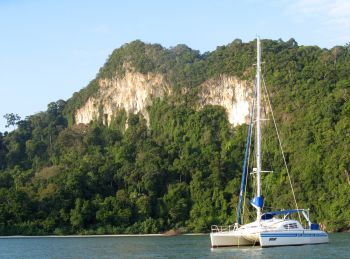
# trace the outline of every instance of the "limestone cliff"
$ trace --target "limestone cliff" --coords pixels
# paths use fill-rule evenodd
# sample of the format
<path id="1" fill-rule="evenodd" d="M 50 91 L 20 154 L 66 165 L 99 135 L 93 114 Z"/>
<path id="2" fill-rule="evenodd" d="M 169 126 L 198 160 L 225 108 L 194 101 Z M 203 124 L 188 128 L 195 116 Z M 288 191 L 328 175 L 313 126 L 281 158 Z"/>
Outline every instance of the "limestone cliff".
<path id="1" fill-rule="evenodd" d="M 226 111 L 228 116 L 229 122 L 235 126 L 248 122 L 249 118 L 249 109 L 251 101 L 251 96 L 252 88 L 247 81 L 238 80 L 238 79 L 234 77 L 230 77 L 222 75 L 218 78 L 209 80 L 204 83 L 201 88 L 200 97 L 200 106 L 202 107 L 208 104 L 215 105 L 219 105 L 224 107 Z"/>
<path id="2" fill-rule="evenodd" d="M 118 109 L 124 109 L 129 113 L 142 113 L 148 122 L 147 106 L 151 104 L 153 98 L 161 98 L 167 94 L 171 94 L 171 88 L 166 82 L 162 75 L 153 73 L 143 74 L 128 70 L 122 78 L 118 77 L 111 79 L 101 79 L 98 81 L 99 87 L 98 93 L 94 96 L 89 98 L 84 105 L 75 112 L 75 124 L 83 123 L 86 124 L 102 115 L 106 122 L 109 123 L 113 115 Z M 208 80 L 199 86 L 199 109 L 207 104 L 216 105 L 221 105 L 226 109 L 230 123 L 236 126 L 247 122 L 249 118 L 249 106 L 252 86 L 246 81 L 242 81 L 234 77 L 223 75 L 217 78 L 213 78 Z"/>
<path id="3" fill-rule="evenodd" d="M 121 109 L 125 109 L 126 112 L 135 113 L 141 112 L 148 121 L 147 106 L 152 103 L 152 98 L 161 97 L 170 92 L 170 88 L 166 84 L 162 76 L 158 74 L 149 73 L 145 75 L 137 72 L 127 71 L 123 78 L 115 77 L 112 79 L 102 79 L 98 80 L 99 88 L 97 95 L 89 98 L 86 103 L 75 112 L 75 124 L 83 123 L 86 124 L 100 116 L 104 116 L 104 118 L 109 123 L 116 110 Z"/>

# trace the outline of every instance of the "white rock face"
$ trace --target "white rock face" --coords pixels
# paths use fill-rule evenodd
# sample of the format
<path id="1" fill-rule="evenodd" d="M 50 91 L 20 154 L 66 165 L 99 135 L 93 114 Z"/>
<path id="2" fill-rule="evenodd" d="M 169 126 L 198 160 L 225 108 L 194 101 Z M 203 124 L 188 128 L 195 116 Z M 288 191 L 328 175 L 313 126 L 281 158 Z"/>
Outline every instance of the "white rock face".
<path id="1" fill-rule="evenodd" d="M 118 109 L 125 109 L 127 113 L 136 113 L 141 112 L 148 122 L 149 117 L 147 111 L 147 106 L 151 104 L 152 100 L 152 97 L 163 97 L 165 93 L 169 93 L 170 89 L 164 82 L 163 75 L 149 73 L 145 75 L 140 73 L 127 71 L 123 78 L 115 78 L 111 80 L 107 79 L 102 79 L 98 82 L 99 86 L 99 91 L 97 95 L 99 97 L 90 97 L 84 105 L 75 112 L 75 124 L 83 123 L 86 124 L 93 120 L 97 119 L 101 114 L 106 117 L 108 124 L 112 117 Z"/>
<path id="2" fill-rule="evenodd" d="M 82 123 L 87 124 L 91 121 L 97 119 L 102 113 L 108 124 L 117 110 L 124 109 L 129 113 L 136 113 L 141 112 L 147 121 L 149 121 L 149 116 L 147 112 L 147 108 L 152 102 L 152 98 L 157 97 L 161 98 L 167 94 L 171 94 L 170 86 L 165 81 L 162 75 L 153 73 L 143 74 L 128 70 L 123 78 L 103 79 L 99 80 L 99 91 L 96 97 L 90 97 L 84 105 L 75 112 L 75 124 Z M 249 104 L 251 100 L 251 94 L 252 88 L 246 81 L 242 81 L 235 78 L 223 75 L 218 78 L 208 80 L 201 85 L 199 106 L 200 108 L 207 104 L 216 105 L 221 105 L 226 109 L 230 123 L 236 126 L 248 122 L 249 118 Z"/>
<path id="3" fill-rule="evenodd" d="M 223 75 L 218 78 L 209 80 L 205 82 L 202 86 L 202 90 L 200 94 L 201 105 L 202 107 L 207 104 L 215 105 L 219 105 L 224 107 L 228 115 L 229 122 L 235 126 L 240 125 L 245 123 L 249 123 L 249 112 L 251 100 L 252 90 L 252 86 L 248 82 L 239 80 L 234 77 L 230 77 Z"/>

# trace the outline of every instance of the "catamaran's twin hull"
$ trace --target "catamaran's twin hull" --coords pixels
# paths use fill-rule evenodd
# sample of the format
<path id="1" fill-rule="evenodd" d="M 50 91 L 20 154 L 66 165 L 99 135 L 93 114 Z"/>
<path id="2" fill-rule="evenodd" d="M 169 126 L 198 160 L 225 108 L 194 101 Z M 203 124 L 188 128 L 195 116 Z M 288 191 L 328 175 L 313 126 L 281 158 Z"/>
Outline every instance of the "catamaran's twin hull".
<path id="1" fill-rule="evenodd" d="M 323 231 L 307 230 L 302 231 L 298 231 L 264 232 L 256 233 L 254 238 L 251 234 L 247 235 L 233 231 L 227 232 L 211 233 L 211 244 L 213 248 L 221 247 L 236 246 L 249 246 L 254 244 L 259 243 L 261 247 L 285 246 L 296 245 L 320 244 L 329 242 L 327 234 Z"/>

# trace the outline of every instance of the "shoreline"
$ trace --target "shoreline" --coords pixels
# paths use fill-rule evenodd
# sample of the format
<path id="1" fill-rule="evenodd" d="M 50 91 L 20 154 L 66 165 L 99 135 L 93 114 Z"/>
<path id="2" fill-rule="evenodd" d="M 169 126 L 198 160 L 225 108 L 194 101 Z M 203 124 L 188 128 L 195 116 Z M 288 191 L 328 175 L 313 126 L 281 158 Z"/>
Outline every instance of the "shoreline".
<path id="1" fill-rule="evenodd" d="M 16 239 L 45 238 L 99 238 L 120 237 L 164 237 L 185 236 L 200 236 L 209 235 L 209 233 L 178 233 L 175 235 L 169 235 L 165 232 L 166 233 L 148 234 L 115 234 L 93 235 L 37 235 L 39 236 L 32 235 L 34 236 L 26 235 L 20 235 L 4 236 L 0 236 L 0 239 Z M 343 231 L 339 232 L 326 232 L 330 234 L 335 233 L 350 233 L 350 231 Z"/>
<path id="2" fill-rule="evenodd" d="M 209 235 L 209 233 L 188 233 L 173 235 L 168 235 L 165 233 L 161 233 L 163 234 L 120 234 L 100 235 L 50 235 L 44 236 L 46 235 L 36 236 L 26 236 L 22 235 L 4 236 L 0 236 L 0 240 L 3 239 L 17 239 L 46 238 L 98 238 L 119 237 L 164 237 L 185 236 L 202 236 Z M 344 231 L 340 232 L 328 232 L 329 234 L 338 233 L 350 233 L 350 231 Z"/>
<path id="3" fill-rule="evenodd" d="M 50 235 L 30 236 L 22 235 L 4 236 L 0 236 L 0 239 L 12 239 L 39 238 L 94 238 L 99 237 L 103 238 L 114 237 L 171 237 L 165 233 L 160 233 L 162 234 L 117 234 L 97 235 Z M 206 233 L 185 233 L 183 234 L 172 235 L 174 236 L 178 236 L 182 235 L 186 236 L 192 236 L 209 235 Z"/>

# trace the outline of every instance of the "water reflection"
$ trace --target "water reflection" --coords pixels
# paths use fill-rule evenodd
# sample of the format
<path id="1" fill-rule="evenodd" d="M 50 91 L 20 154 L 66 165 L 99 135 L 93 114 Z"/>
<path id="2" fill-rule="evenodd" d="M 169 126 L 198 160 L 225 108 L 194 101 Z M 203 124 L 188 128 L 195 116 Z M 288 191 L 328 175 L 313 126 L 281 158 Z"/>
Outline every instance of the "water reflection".
<path id="1" fill-rule="evenodd" d="M 290 247 L 260 248 L 261 247 L 231 247 L 210 249 L 210 240 L 208 235 L 196 236 L 177 236 L 173 237 L 155 236 L 117 237 L 119 236 L 107 237 L 56 237 L 0 239 L 0 258 L 63 258 L 67 259 L 112 258 L 350 258 L 350 254 L 348 246 L 350 242 L 350 233 L 330 234 L 331 244 Z"/>

